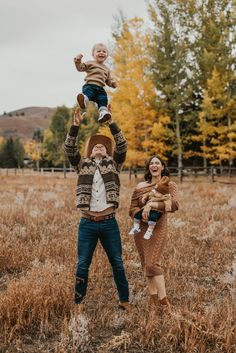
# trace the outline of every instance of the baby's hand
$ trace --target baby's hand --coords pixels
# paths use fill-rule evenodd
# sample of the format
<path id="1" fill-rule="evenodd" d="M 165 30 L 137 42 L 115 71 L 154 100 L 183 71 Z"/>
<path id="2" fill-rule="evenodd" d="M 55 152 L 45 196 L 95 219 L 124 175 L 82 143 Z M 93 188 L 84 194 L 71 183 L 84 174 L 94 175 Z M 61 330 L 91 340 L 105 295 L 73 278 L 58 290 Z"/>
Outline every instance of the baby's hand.
<path id="1" fill-rule="evenodd" d="M 142 203 L 145 204 L 146 202 L 146 197 L 144 195 L 142 198 Z"/>
<path id="2" fill-rule="evenodd" d="M 74 62 L 80 62 L 83 57 L 83 54 L 81 54 L 77 55 L 74 59 Z"/>
<path id="3" fill-rule="evenodd" d="M 117 88 L 117 83 L 114 81 L 112 84 L 113 89 L 114 88 Z"/>

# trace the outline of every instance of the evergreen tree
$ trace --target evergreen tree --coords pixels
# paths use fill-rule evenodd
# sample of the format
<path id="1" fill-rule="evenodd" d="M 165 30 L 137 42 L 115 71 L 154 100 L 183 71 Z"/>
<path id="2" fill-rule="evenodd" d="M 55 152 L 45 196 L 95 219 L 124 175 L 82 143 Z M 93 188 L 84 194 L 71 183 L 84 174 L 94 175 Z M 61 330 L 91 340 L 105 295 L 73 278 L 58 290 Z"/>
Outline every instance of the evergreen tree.
<path id="1" fill-rule="evenodd" d="M 44 151 L 43 153 L 45 159 L 51 162 L 56 166 L 65 163 L 65 158 L 62 146 L 66 137 L 68 121 L 70 120 L 70 111 L 66 106 L 62 106 L 57 108 L 51 119 L 51 123 L 49 129 L 44 131 L 44 136 L 43 147 Z"/>
<path id="2" fill-rule="evenodd" d="M 2 168 L 18 168 L 23 166 L 24 156 L 24 149 L 22 144 L 19 139 L 15 140 L 11 137 L 9 137 L 2 145 L 0 152 L 0 163 Z"/>
<path id="3" fill-rule="evenodd" d="M 234 52 L 236 41 L 235 31 L 236 27 L 236 20 L 235 15 L 236 9 L 234 0 L 201 0 L 195 2 L 195 30 L 194 43 L 192 47 L 192 52 L 196 62 L 196 68 L 194 77 L 195 87 L 194 91 L 196 104 L 200 112 L 199 117 L 201 130 L 200 131 L 200 139 L 202 142 L 202 148 L 205 152 L 208 147 L 209 142 L 201 139 L 204 135 L 202 129 L 205 112 L 200 111 L 206 104 L 208 85 L 209 80 L 214 76 L 213 70 L 216 70 L 224 78 L 226 94 L 227 94 L 226 100 L 233 102 L 235 98 L 235 62 L 236 58 Z M 229 130 L 233 129 L 232 122 L 232 117 L 229 108 L 227 118 Z M 204 166 L 207 167 L 207 160 L 203 153 Z M 199 140 L 197 136 L 191 140 Z"/>
<path id="4" fill-rule="evenodd" d="M 191 118 L 192 92 L 191 78 L 192 62 L 189 55 L 190 40 L 188 34 L 187 27 L 181 26 L 181 22 L 182 18 L 185 13 L 186 2 L 169 0 L 154 0 L 149 6 L 149 13 L 154 26 L 152 32 L 152 39 L 150 49 L 152 63 L 153 77 L 153 81 L 157 92 L 156 103 L 157 109 L 161 110 L 162 114 L 170 117 L 170 126 L 176 137 L 169 141 L 171 148 L 171 156 L 173 157 L 177 155 L 178 167 L 182 167 L 183 161 L 183 138 L 185 133 L 188 136 L 187 124 Z"/>
<path id="5" fill-rule="evenodd" d="M 207 88 L 204 92 L 204 95 L 202 107 L 202 111 L 200 115 L 199 127 L 201 132 L 199 136 L 203 143 L 202 149 L 204 158 L 210 161 L 211 164 L 223 165 L 221 164 L 226 161 L 231 162 L 236 156 L 236 102 L 228 97 L 226 77 L 222 76 L 215 67 L 213 70 L 212 77 L 207 83 Z M 229 116 L 233 118 L 234 124 L 229 125 L 228 118 Z"/>

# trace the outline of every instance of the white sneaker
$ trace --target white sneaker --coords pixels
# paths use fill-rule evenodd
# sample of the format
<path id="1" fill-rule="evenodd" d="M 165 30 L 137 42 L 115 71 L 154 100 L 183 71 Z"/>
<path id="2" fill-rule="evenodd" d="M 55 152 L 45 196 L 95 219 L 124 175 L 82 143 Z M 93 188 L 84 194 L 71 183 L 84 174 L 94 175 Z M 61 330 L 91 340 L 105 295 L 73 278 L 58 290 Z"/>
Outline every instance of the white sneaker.
<path id="1" fill-rule="evenodd" d="M 111 120 L 111 113 L 109 113 L 109 111 L 105 109 L 102 109 L 101 111 L 100 109 L 98 121 L 99 123 L 103 123 L 109 120 L 110 118 Z"/>
<path id="2" fill-rule="evenodd" d="M 127 234 L 131 235 L 135 235 L 137 234 L 141 231 L 140 227 L 132 227 L 129 233 Z"/>
<path id="3" fill-rule="evenodd" d="M 148 228 L 144 235 L 144 239 L 149 240 L 153 234 L 153 229 L 150 229 Z"/>
<path id="4" fill-rule="evenodd" d="M 89 101 L 88 97 L 82 93 L 80 93 L 79 95 L 78 93 L 77 100 L 77 101 L 81 109 L 85 109 Z"/>

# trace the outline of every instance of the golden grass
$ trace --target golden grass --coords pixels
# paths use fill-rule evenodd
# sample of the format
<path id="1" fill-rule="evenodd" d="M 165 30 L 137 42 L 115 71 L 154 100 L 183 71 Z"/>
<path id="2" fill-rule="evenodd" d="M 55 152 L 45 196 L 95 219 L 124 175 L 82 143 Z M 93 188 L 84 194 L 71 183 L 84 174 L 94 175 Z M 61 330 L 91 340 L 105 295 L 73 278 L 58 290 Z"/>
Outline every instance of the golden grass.
<path id="1" fill-rule="evenodd" d="M 75 207 L 75 187 L 76 181 L 74 175 L 65 179 L 54 176 L 1 176 L 0 195 L 0 352 L 11 353 L 19 352 L 32 353 L 118 352 L 203 353 L 236 352 L 236 309 L 235 305 L 236 247 L 235 227 L 236 223 L 235 210 L 236 204 L 235 185 L 215 183 L 211 184 L 207 180 L 193 183 L 186 181 L 179 187 L 180 211 L 169 216 L 169 239 L 163 257 L 168 294 L 173 307 L 173 315 L 157 317 L 150 309 L 146 287 L 133 239 L 126 234 L 132 222 L 127 215 L 131 193 L 135 183 L 133 179 L 130 183 L 126 175 L 122 175 L 121 206 L 117 213 L 123 240 L 123 256 L 131 293 L 132 313 L 128 315 L 117 310 L 117 296 L 108 262 L 100 246 L 96 250 L 91 267 L 89 288 L 84 313 L 75 318 L 73 311 L 73 293 L 76 258 L 77 227 L 79 219 L 78 212 Z"/>

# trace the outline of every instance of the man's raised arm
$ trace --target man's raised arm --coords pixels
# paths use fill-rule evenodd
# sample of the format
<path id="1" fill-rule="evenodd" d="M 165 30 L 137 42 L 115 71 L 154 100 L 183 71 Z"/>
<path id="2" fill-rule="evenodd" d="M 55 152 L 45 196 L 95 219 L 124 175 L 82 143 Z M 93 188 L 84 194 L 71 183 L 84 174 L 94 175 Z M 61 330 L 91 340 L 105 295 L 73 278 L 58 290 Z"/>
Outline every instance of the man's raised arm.
<path id="1" fill-rule="evenodd" d="M 85 114 L 85 113 L 81 115 L 79 109 L 77 108 L 74 114 L 73 125 L 71 126 L 69 131 L 66 137 L 64 145 L 64 150 L 69 160 L 71 165 L 76 169 L 76 168 L 79 164 L 81 159 L 81 156 L 76 143 L 79 127 L 84 118 Z"/>
<path id="2" fill-rule="evenodd" d="M 127 148 L 127 143 L 125 137 L 123 133 L 116 123 L 112 121 L 109 122 L 109 127 L 112 134 L 115 142 L 115 146 L 113 156 L 114 161 L 116 162 L 118 171 L 120 171 L 123 164 L 126 158 Z"/>

